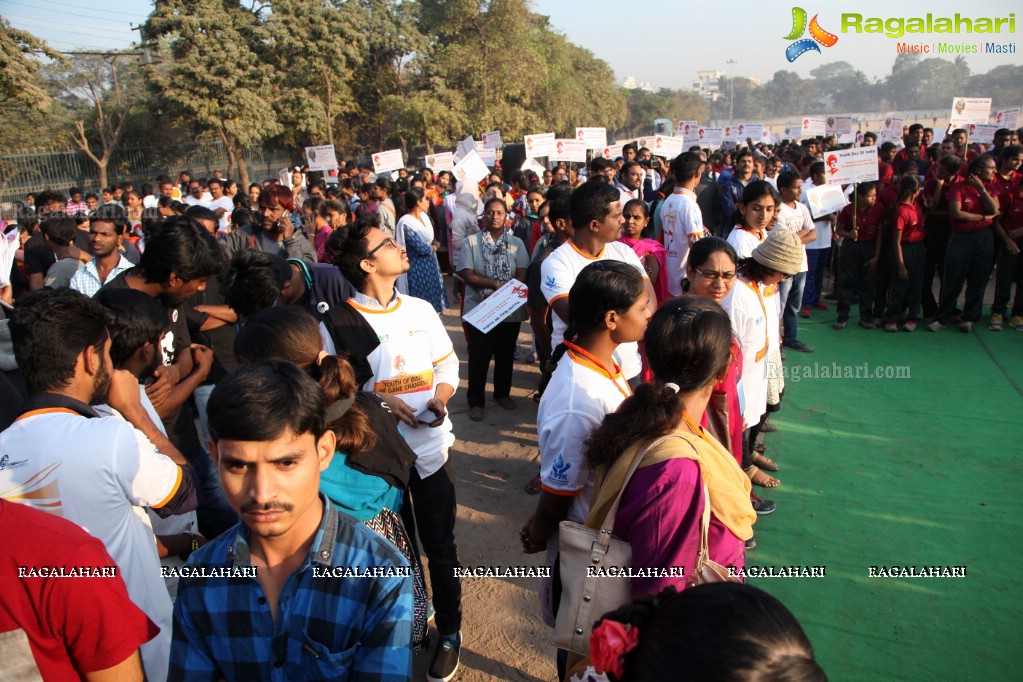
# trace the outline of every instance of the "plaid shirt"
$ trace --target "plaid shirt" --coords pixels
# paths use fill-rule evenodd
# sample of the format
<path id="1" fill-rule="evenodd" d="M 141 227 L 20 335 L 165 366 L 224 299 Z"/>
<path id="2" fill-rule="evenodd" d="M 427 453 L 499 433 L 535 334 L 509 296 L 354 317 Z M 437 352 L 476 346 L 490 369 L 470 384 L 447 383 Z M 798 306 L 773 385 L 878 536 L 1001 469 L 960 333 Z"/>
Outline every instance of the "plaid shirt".
<path id="1" fill-rule="evenodd" d="M 413 603 L 413 583 L 408 561 L 391 543 L 338 510 L 321 494 L 325 512 L 305 564 L 287 579 L 280 594 L 275 622 L 257 577 L 181 577 L 175 606 L 169 680 L 245 681 L 354 680 L 361 682 L 405 682 L 412 678 L 411 628 Z M 192 554 L 188 566 L 226 568 L 252 567 L 246 529 L 241 523 Z M 389 568 L 397 577 L 314 577 L 314 571 L 333 567 Z"/>
<path id="2" fill-rule="evenodd" d="M 93 259 L 71 277 L 69 287 L 92 298 L 106 282 L 100 282 L 95 259 Z M 116 277 L 122 272 L 132 268 L 133 264 L 121 253 L 119 263 L 108 273 L 106 281 L 110 281 Z"/>

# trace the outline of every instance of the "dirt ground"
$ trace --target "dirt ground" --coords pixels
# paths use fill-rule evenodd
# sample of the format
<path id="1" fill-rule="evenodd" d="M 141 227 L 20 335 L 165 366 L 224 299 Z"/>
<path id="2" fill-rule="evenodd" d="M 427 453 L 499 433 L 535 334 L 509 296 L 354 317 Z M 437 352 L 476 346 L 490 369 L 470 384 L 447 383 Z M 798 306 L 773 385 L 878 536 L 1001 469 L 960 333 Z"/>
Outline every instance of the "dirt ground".
<path id="1" fill-rule="evenodd" d="M 534 509 L 537 497 L 527 494 L 523 488 L 539 467 L 536 433 L 536 404 L 531 398 L 540 378 L 538 365 L 523 362 L 531 350 L 532 335 L 527 323 L 522 324 L 518 345 L 521 360 L 516 362 L 512 394 L 517 409 L 508 411 L 492 402 L 492 384 L 488 384 L 484 420 L 477 422 L 470 421 L 466 402 L 467 350 L 458 312 L 450 309 L 442 318 L 453 340 L 461 365 L 459 389 L 448 405 L 457 440 L 450 453 L 454 464 L 458 502 L 456 541 L 462 566 L 542 566 L 543 554 L 526 555 L 522 552 L 517 533 Z M 507 680 L 537 682 L 555 680 L 554 647 L 547 642 L 551 631 L 541 620 L 537 596 L 538 578 L 462 578 L 463 644 L 457 681 Z M 425 680 L 433 649 L 415 656 L 415 680 Z M 431 630 L 431 643 L 436 647 L 436 630 Z"/>

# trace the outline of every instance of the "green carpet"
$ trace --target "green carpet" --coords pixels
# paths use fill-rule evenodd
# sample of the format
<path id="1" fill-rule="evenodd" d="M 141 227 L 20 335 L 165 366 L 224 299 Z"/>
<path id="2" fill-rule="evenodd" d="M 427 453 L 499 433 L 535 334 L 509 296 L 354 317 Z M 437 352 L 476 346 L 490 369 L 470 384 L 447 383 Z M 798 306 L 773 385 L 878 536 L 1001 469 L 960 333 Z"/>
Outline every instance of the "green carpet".
<path id="1" fill-rule="evenodd" d="M 1023 649 L 1023 630 L 1019 618 L 1023 589 L 1015 573 L 1022 524 L 1011 517 L 1023 510 L 1020 458 L 1023 426 L 1023 332 L 988 332 L 986 315 L 971 335 L 951 327 L 941 332 L 889 333 L 859 329 L 856 316 L 846 330 L 831 330 L 834 313 L 815 312 L 813 320 L 800 320 L 799 339 L 816 347 L 814 354 L 786 352 L 786 365 L 833 367 L 908 366 L 910 379 L 804 379 L 787 382 L 782 410 L 772 418 L 779 431 L 767 435 L 768 454 L 779 462 L 782 487 L 760 493 L 776 501 L 778 511 L 755 524 L 758 547 L 747 555 L 747 565 L 826 565 L 826 577 L 818 579 L 749 579 L 751 583 L 774 594 L 798 617 L 813 644 L 817 657 L 832 681 L 895 680 L 1020 680 L 1017 657 Z M 967 566 L 966 578 L 868 578 L 868 566 Z"/>

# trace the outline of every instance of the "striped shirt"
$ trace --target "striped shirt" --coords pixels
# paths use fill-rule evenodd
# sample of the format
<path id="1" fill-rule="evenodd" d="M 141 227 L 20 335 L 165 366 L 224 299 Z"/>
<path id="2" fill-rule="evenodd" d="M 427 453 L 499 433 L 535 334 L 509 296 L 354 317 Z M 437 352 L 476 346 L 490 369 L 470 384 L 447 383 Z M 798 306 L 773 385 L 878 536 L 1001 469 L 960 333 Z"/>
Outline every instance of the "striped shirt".
<path id="1" fill-rule="evenodd" d="M 339 511 L 320 494 L 325 511 L 305 564 L 287 579 L 280 593 L 275 621 L 258 577 L 181 577 L 175 606 L 169 680 L 272 680 L 278 682 L 298 680 L 358 680 L 362 682 L 404 682 L 412 678 L 411 628 L 413 603 L 413 582 L 407 559 L 389 541 Z M 188 566 L 222 570 L 252 568 L 246 528 L 241 523 L 192 554 Z M 378 571 L 373 577 L 337 577 L 332 568 Z"/>

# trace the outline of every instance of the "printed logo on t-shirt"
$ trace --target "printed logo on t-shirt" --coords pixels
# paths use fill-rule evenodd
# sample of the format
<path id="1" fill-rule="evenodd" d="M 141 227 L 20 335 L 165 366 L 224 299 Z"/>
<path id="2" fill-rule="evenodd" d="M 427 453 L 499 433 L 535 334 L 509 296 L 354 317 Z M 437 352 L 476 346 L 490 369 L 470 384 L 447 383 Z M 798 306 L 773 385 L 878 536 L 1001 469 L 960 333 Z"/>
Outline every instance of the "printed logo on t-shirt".
<path id="1" fill-rule="evenodd" d="M 10 456 L 5 454 L 0 459 L 0 471 L 15 469 L 26 465 L 28 461 L 27 459 L 23 460 L 11 461 Z"/>
<path id="2" fill-rule="evenodd" d="M 552 480 L 568 482 L 568 477 L 567 472 L 572 467 L 571 463 L 565 463 L 561 453 L 559 453 L 552 466 L 551 472 L 549 476 Z"/>
<path id="3" fill-rule="evenodd" d="M 546 279 L 545 284 L 548 288 L 552 289 L 556 289 L 556 279 L 552 276 L 548 276 Z"/>
<path id="4" fill-rule="evenodd" d="M 27 477 L 23 483 L 3 492 L 3 498 L 9 501 L 18 502 L 39 510 L 62 516 L 62 504 L 59 481 L 55 472 L 61 466 L 61 462 L 57 462 Z M 9 470 L 15 468 L 8 459 L 5 469 Z M 20 466 L 25 462 L 17 461 L 13 465 Z"/>
<path id="5" fill-rule="evenodd" d="M 316 307 L 318 313 L 323 314 L 327 313 L 330 308 L 329 304 L 321 300 Z"/>

